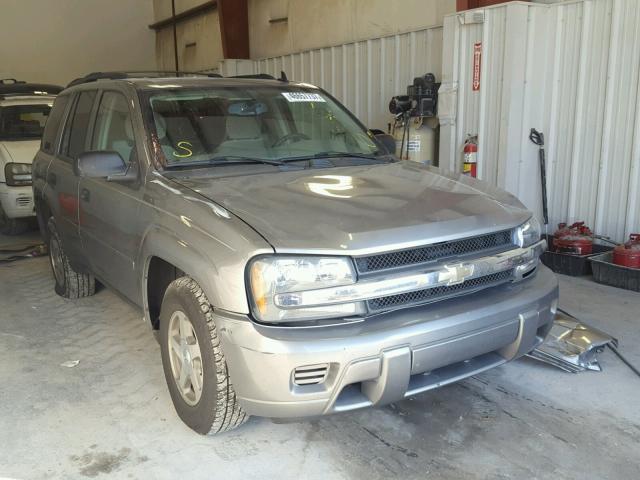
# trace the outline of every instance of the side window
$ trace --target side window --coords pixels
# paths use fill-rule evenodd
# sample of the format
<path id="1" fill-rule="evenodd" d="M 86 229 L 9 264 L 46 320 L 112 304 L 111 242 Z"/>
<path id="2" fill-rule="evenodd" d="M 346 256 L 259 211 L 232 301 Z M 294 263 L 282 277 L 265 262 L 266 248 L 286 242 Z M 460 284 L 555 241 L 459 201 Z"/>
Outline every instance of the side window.
<path id="1" fill-rule="evenodd" d="M 63 148 L 63 152 L 70 158 L 75 159 L 85 151 L 85 145 L 91 111 L 96 95 L 96 91 L 85 91 L 81 92 L 77 100 L 73 117 L 67 124 L 69 132 L 65 133 L 66 141 L 66 149 Z"/>
<path id="2" fill-rule="evenodd" d="M 123 94 L 117 92 L 107 91 L 102 96 L 98 110 L 92 139 L 91 150 L 108 151 L 116 151 L 128 165 L 134 145 L 134 137 L 131 117 L 126 98 Z"/>
<path id="3" fill-rule="evenodd" d="M 50 154 L 54 153 L 55 140 L 59 129 L 59 126 L 69 100 L 68 94 L 63 96 L 58 96 L 54 102 L 51 112 L 46 122 L 43 134 L 41 147 L 43 151 Z"/>

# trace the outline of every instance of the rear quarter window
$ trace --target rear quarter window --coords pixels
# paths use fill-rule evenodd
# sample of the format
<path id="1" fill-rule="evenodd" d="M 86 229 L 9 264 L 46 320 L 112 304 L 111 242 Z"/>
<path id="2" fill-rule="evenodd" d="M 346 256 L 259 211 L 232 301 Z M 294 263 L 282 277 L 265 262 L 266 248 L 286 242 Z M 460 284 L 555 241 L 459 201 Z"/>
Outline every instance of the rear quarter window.
<path id="1" fill-rule="evenodd" d="M 52 109 L 45 125 L 41 143 L 41 148 L 45 153 L 54 154 L 55 142 L 60 126 L 61 120 L 65 111 L 69 98 L 68 94 L 63 96 L 58 96 L 54 102 Z"/>

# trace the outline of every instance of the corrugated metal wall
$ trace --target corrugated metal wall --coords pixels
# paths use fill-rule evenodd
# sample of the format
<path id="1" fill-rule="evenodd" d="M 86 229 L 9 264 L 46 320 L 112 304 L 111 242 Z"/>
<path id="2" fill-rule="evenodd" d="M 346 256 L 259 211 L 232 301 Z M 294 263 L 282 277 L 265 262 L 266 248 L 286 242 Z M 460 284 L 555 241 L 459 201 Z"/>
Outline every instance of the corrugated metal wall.
<path id="1" fill-rule="evenodd" d="M 440 165 L 460 171 L 460 149 L 467 133 L 479 133 L 479 176 L 516 194 L 540 217 L 541 207 L 537 148 L 527 139 L 532 126 L 544 132 L 547 146 L 547 157 L 550 222 L 584 220 L 598 232 L 619 240 L 640 229 L 640 3 L 636 0 L 586 0 L 552 5 L 517 3 L 483 9 L 484 19 L 475 12 L 445 17 L 443 43 L 442 89 L 453 92 L 448 99 L 453 107 L 441 117 Z M 481 86 L 479 91 L 472 91 L 473 45 L 482 42 Z"/>
<path id="2" fill-rule="evenodd" d="M 582 0 L 549 5 L 518 2 L 447 16 L 443 26 L 254 61 L 253 70 L 278 76 L 283 69 L 289 78 L 321 86 L 338 98 L 369 127 L 385 129 L 391 118 L 386 107 L 391 96 L 403 93 L 414 77 L 432 71 L 442 83 L 440 105 L 440 167 L 461 171 L 461 146 L 467 134 L 479 134 L 479 176 L 515 194 L 541 218 L 540 182 L 537 149 L 527 138 L 532 127 L 542 131 L 546 139 L 550 222 L 584 220 L 598 232 L 620 241 L 640 228 L 640 3 L 636 0 Z M 479 41 L 482 45 L 481 90 L 472 92 L 473 47 Z"/>
<path id="3" fill-rule="evenodd" d="M 388 111 L 388 103 L 392 96 L 406 93 L 407 86 L 415 77 L 432 71 L 439 80 L 442 61 L 442 27 L 436 27 L 418 31 L 301 52 L 288 55 L 258 60 L 255 65 L 256 72 L 279 76 L 281 71 L 285 71 L 289 79 L 314 84 L 325 89 L 341 101 L 368 127 L 386 130 L 391 117 Z"/>

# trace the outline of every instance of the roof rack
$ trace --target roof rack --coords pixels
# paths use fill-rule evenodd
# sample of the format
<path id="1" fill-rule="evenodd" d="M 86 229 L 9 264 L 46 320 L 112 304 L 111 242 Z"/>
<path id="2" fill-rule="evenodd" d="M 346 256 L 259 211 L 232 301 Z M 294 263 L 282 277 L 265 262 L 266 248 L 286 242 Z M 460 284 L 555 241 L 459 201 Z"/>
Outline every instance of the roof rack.
<path id="1" fill-rule="evenodd" d="M 28 83 L 24 81 L 20 81 L 12 78 L 6 78 L 4 79 L 0 79 L 0 97 L 4 98 L 10 96 L 37 96 L 55 95 L 62 91 L 63 87 L 57 85 L 47 84 Z"/>
<path id="2" fill-rule="evenodd" d="M 139 78 L 151 78 L 174 77 L 183 77 L 200 76 L 216 78 L 220 78 L 222 76 L 215 73 L 180 71 L 170 70 L 168 71 L 128 71 L 106 72 L 93 72 L 82 77 L 75 79 L 68 84 L 66 88 L 73 86 L 105 79 L 118 80 L 116 79 Z"/>
<path id="3" fill-rule="evenodd" d="M 277 80 L 283 82 L 288 82 L 288 79 L 284 71 L 281 71 L 281 77 L 277 78 L 269 74 L 264 73 L 254 74 L 234 75 L 226 78 L 256 79 L 273 80 Z"/>
<path id="4" fill-rule="evenodd" d="M 259 79 L 272 80 L 276 80 L 274 79 L 276 78 L 271 75 L 263 73 L 258 73 L 260 74 L 251 74 L 237 75 L 233 75 L 226 78 L 230 78 L 249 79 Z"/>
<path id="5" fill-rule="evenodd" d="M 131 78 L 152 78 L 175 77 L 189 77 L 200 76 L 214 78 L 223 78 L 220 74 L 214 73 L 169 70 L 167 71 L 125 71 L 103 72 L 94 72 L 75 79 L 68 84 L 66 88 L 78 85 L 93 82 L 100 80 L 115 80 Z M 230 76 L 225 78 L 252 79 L 276 80 L 284 82 L 288 82 L 285 72 L 281 72 L 281 76 L 277 79 L 273 76 L 266 73 L 238 75 Z"/>

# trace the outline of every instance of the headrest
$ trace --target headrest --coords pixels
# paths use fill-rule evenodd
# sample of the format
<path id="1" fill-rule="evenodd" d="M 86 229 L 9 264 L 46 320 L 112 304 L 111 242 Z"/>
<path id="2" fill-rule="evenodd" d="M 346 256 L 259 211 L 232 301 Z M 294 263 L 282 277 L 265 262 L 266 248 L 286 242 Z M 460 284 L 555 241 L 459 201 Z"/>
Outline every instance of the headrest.
<path id="1" fill-rule="evenodd" d="M 225 140 L 226 134 L 226 118 L 223 116 L 210 116 L 206 117 L 202 117 L 197 121 L 206 142 L 208 144 L 208 148 L 216 148 L 219 144 Z"/>

